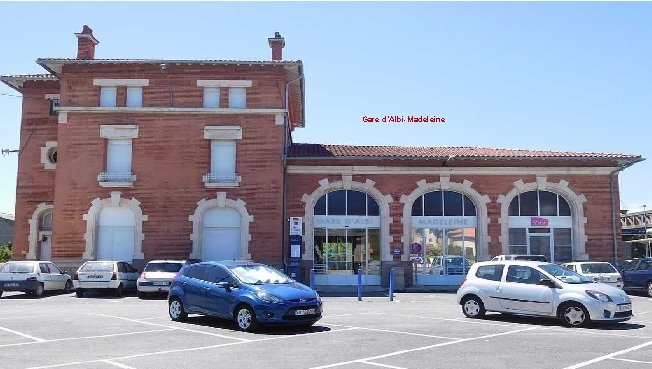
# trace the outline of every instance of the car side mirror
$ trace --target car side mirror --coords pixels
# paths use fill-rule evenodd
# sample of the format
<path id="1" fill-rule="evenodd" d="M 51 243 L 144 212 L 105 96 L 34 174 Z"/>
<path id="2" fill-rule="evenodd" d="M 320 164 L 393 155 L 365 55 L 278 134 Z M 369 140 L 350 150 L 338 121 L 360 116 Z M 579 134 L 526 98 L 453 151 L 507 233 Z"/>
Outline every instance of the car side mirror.
<path id="1" fill-rule="evenodd" d="M 541 279 L 539 283 L 537 284 L 541 285 L 546 286 L 550 288 L 556 288 L 556 285 L 552 280 L 548 279 Z"/>
<path id="2" fill-rule="evenodd" d="M 227 291 L 230 291 L 231 289 L 230 283 L 226 281 L 221 281 L 223 282 L 218 282 L 216 285 L 221 288 L 223 288 Z"/>

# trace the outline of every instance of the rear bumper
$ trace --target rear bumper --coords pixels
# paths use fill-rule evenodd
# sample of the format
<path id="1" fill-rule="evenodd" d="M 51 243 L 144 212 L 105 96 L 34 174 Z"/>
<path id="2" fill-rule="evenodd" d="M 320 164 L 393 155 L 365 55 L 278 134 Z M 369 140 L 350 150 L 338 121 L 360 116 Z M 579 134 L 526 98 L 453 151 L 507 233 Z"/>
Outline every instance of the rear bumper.
<path id="1" fill-rule="evenodd" d="M 165 293 L 169 292 L 170 288 L 170 282 L 166 281 L 151 281 L 139 279 L 137 283 L 137 289 L 139 292 L 152 293 Z M 165 285 L 157 285 L 157 283 L 168 283 Z"/>
<path id="2" fill-rule="evenodd" d="M 6 281 L 0 282 L 0 291 L 28 291 L 35 290 L 39 283 L 39 281 L 35 280 L 29 281 Z"/>
<path id="3" fill-rule="evenodd" d="M 75 289 L 117 289 L 121 282 L 117 280 L 113 280 L 106 282 L 89 282 L 85 281 L 73 280 L 73 285 Z"/>

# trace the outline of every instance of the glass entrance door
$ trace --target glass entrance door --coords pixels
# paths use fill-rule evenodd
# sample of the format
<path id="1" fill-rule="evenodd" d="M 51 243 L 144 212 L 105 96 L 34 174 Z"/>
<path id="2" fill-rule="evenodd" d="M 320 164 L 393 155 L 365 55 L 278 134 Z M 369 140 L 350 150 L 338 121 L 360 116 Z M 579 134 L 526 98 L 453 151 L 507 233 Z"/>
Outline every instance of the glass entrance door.
<path id="1" fill-rule="evenodd" d="M 317 284 L 356 284 L 358 269 L 362 270 L 364 284 L 380 284 L 380 252 L 379 229 L 350 228 L 342 229 L 333 229 L 315 228 L 314 233 L 314 266 Z"/>
<path id="2" fill-rule="evenodd" d="M 547 260 L 553 261 L 551 258 L 551 241 L 549 233 L 544 235 L 530 235 L 530 250 L 531 254 L 536 255 L 542 255 L 546 256 Z"/>

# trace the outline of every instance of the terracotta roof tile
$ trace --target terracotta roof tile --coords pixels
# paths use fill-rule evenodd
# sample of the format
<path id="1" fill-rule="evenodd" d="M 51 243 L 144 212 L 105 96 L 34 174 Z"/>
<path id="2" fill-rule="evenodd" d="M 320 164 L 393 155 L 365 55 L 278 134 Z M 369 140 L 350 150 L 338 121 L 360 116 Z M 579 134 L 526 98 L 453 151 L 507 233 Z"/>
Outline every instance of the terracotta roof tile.
<path id="1" fill-rule="evenodd" d="M 451 157 L 460 158 L 501 159 L 525 159 L 548 158 L 571 159 L 623 159 L 629 161 L 641 161 L 641 155 L 610 153 L 580 152 L 508 149 L 477 147 L 420 147 L 398 146 L 373 146 L 351 145 L 310 144 L 298 143 L 291 146 L 289 154 L 289 158 L 336 158 L 359 157 L 430 158 L 447 158 Z"/>

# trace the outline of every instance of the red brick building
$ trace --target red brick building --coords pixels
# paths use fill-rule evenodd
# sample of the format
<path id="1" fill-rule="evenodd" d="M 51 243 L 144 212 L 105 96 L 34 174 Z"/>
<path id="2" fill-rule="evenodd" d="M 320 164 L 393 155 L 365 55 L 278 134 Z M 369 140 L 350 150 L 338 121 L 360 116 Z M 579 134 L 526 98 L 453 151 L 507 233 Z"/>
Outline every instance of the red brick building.
<path id="1" fill-rule="evenodd" d="M 302 61 L 282 61 L 283 38 L 278 34 L 268 40 L 273 53 L 271 61 L 94 59 L 97 40 L 86 25 L 78 37 L 77 59 L 37 59 L 49 74 L 5 76 L 1 80 L 24 95 L 16 199 L 14 251 L 15 259 L 51 259 L 71 267 L 89 259 L 119 259 L 141 264 L 154 258 L 249 259 L 281 266 L 291 259 L 316 270 L 318 284 L 351 284 L 360 268 L 368 285 L 380 284 L 389 267 L 404 266 L 407 284 L 454 284 L 467 263 L 506 253 L 543 254 L 556 261 L 623 258 L 620 238 L 618 172 L 643 158 L 636 155 L 510 150 L 467 147 L 408 147 L 320 145 L 292 143 L 292 130 L 304 126 L 304 75 Z M 302 246 L 289 248 L 289 217 L 302 217 Z"/>

